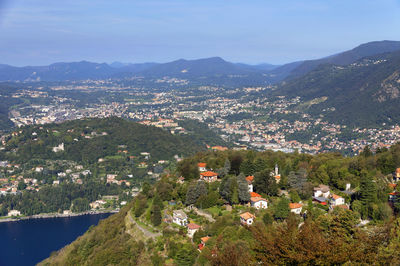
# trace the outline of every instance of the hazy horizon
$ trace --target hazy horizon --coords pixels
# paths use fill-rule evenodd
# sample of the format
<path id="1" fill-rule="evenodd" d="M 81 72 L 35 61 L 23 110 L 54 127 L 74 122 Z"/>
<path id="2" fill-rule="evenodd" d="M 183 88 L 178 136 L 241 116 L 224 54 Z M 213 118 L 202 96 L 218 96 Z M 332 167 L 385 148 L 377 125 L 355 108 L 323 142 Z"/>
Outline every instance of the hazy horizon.
<path id="1" fill-rule="evenodd" d="M 394 0 L 372 1 L 327 1 L 309 0 L 300 2 L 293 0 L 286 0 L 275 2 L 256 0 L 250 3 L 236 0 L 229 1 L 215 0 L 195 1 L 173 0 L 169 1 L 149 0 L 144 2 L 121 0 L 112 2 L 103 0 L 96 1 L 76 0 L 61 3 L 48 0 L 0 0 L 0 63 L 16 66 L 36 65 L 47 65 L 57 62 L 67 62 L 86 61 L 111 63 L 115 61 L 130 63 L 155 62 L 164 63 L 182 58 L 189 59 L 207 58 L 217 56 L 229 61 L 250 64 L 265 63 L 279 65 L 300 60 L 320 58 L 351 49 L 363 43 L 382 40 L 400 40 L 400 15 L 400 3 Z"/>

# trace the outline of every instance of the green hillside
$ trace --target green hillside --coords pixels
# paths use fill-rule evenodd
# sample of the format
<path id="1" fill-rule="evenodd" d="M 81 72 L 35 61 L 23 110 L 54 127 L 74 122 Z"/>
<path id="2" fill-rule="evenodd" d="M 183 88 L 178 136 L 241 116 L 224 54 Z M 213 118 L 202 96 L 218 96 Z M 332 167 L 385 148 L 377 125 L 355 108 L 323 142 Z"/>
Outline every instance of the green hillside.
<path id="1" fill-rule="evenodd" d="M 398 106 L 400 103 L 400 52 L 395 52 L 386 54 L 365 58 L 347 66 L 329 65 L 323 65 L 303 77 L 283 83 L 278 89 L 272 92 L 274 95 L 285 95 L 289 97 L 293 97 L 300 96 L 302 102 L 328 97 L 325 101 L 313 105 L 304 111 L 318 116 L 322 115 L 328 120 L 332 122 L 356 126 L 375 126 L 384 124 L 395 124 L 400 122 L 400 112 Z"/>
<path id="2" fill-rule="evenodd" d="M 6 150 L 0 154 L 0 158 L 22 163 L 26 162 L 32 159 L 58 159 L 71 160 L 76 162 L 89 164 L 96 162 L 100 158 L 125 154 L 134 156 L 138 156 L 143 152 L 149 152 L 151 160 L 164 160 L 171 159 L 175 154 L 180 156 L 192 154 L 197 151 L 206 149 L 206 143 L 194 140 L 189 136 L 172 135 L 171 133 L 155 127 L 146 126 L 119 118 L 114 117 L 105 119 L 89 119 L 69 121 L 61 124 L 52 124 L 40 126 L 29 126 L 22 129 L 18 135 L 9 139 L 6 146 Z M 61 144 L 64 143 L 65 151 L 53 152 L 52 148 Z M 16 153 L 11 151 L 16 149 Z"/>
<path id="3" fill-rule="evenodd" d="M 313 156 L 295 153 L 240 151 L 212 152 L 201 153 L 186 159 L 178 166 L 176 174 L 165 175 L 152 187 L 148 186 L 131 202 L 118 213 L 101 222 L 71 244 L 53 254 L 39 265 L 259 265 L 336 265 L 341 264 L 354 265 L 391 265 L 397 264 L 400 258 L 398 254 L 400 222 L 399 216 L 400 198 L 388 203 L 388 193 L 394 189 L 388 186 L 395 168 L 400 165 L 400 145 L 395 145 L 390 149 L 373 154 L 367 149 L 359 156 L 351 158 L 332 153 Z M 329 185 L 332 195 L 343 197 L 347 205 L 328 208 L 329 203 L 324 205 L 312 200 L 313 187 L 320 184 Z M 249 174 L 254 175 L 254 190 L 268 201 L 268 209 L 257 209 L 248 205 L 249 197 L 247 182 L 244 177 Z M 187 235 L 187 228 L 167 221 L 173 212 L 178 210 L 184 211 L 188 217 L 188 222 L 202 226 L 190 239 Z M 197 182 L 197 162 L 203 162 L 219 173 L 220 182 L 209 183 Z M 241 224 L 240 215 L 246 212 L 256 215 L 254 223 L 249 226 Z M 281 181 L 277 184 L 270 173 L 276 163 L 280 167 Z M 301 216 L 290 212 L 291 203 L 302 204 Z M 343 189 L 347 182 L 352 185 L 347 194 Z M 183 183 L 176 181 L 181 174 L 186 178 Z M 360 224 L 360 218 L 369 222 L 365 227 Z M 192 204 L 199 209 L 186 208 Z M 278 188 L 287 192 L 279 193 Z"/>

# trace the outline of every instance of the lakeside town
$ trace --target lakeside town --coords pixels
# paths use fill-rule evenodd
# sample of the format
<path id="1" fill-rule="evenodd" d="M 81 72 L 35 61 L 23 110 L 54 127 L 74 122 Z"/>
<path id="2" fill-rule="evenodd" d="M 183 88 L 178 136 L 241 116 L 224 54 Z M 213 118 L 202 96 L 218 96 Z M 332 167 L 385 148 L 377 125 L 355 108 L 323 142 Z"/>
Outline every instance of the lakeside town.
<path id="1" fill-rule="evenodd" d="M 163 90 L 157 89 L 152 90 L 132 87 L 125 87 L 115 82 L 109 81 L 88 81 L 80 84 L 51 87 L 47 90 L 40 89 L 19 91 L 11 96 L 15 98 L 32 99 L 31 104 L 14 107 L 10 112 L 10 118 L 17 127 L 34 124 L 59 123 L 68 120 L 96 117 L 100 118 L 114 116 L 128 118 L 146 125 L 151 125 L 165 129 L 174 134 L 185 134 L 185 129 L 177 125 L 178 121 L 186 119 L 195 120 L 206 125 L 220 135 L 223 139 L 241 149 L 269 150 L 291 152 L 296 151 L 313 154 L 330 151 L 337 151 L 347 155 L 357 155 L 368 144 L 372 150 L 387 148 L 396 143 L 400 136 L 400 129 L 399 125 L 379 128 L 349 128 L 348 126 L 327 122 L 322 114 L 316 117 L 302 111 L 300 107 L 305 104 L 311 104 L 302 102 L 300 97 L 288 98 L 281 96 L 271 99 L 262 96 L 264 92 L 272 87 L 266 87 L 227 89 L 205 86 L 195 88 Z M 78 104 L 80 100 L 67 96 L 71 91 L 86 94 L 95 94 L 99 92 L 106 92 L 111 95 L 110 99 L 118 99 L 115 101 L 102 99 L 102 103 L 88 103 L 84 105 Z M 167 79 L 158 82 L 171 82 Z M 45 100 L 46 104 L 39 104 Z"/>

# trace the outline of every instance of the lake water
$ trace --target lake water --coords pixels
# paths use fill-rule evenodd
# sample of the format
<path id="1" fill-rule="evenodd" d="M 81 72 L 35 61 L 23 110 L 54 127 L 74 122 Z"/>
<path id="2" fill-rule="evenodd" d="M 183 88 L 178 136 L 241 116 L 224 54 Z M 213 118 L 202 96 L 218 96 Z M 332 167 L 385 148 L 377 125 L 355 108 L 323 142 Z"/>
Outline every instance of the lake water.
<path id="1" fill-rule="evenodd" d="M 34 265 L 39 262 L 48 257 L 52 251 L 58 250 L 75 240 L 79 236 L 83 234 L 91 225 L 97 225 L 100 220 L 108 217 L 111 214 L 98 214 L 94 215 L 87 215 L 64 218 L 53 218 L 25 220 L 14 222 L 10 222 L 0 223 L 0 266 Z"/>

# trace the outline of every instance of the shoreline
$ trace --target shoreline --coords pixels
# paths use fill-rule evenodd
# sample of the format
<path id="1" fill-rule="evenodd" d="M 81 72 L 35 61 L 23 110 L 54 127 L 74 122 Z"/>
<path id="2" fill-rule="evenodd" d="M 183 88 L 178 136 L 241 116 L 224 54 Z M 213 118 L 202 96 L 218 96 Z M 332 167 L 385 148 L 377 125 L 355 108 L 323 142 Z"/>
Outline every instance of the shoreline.
<path id="1" fill-rule="evenodd" d="M 49 213 L 39 214 L 15 218 L 8 218 L 0 219 L 0 223 L 7 222 L 16 222 L 24 220 L 38 219 L 57 218 L 64 218 L 80 216 L 87 215 L 106 214 L 107 213 L 117 213 L 120 211 L 116 210 L 105 210 L 95 211 L 91 210 L 93 211 L 89 211 L 77 213 L 64 214 L 60 213 Z"/>

